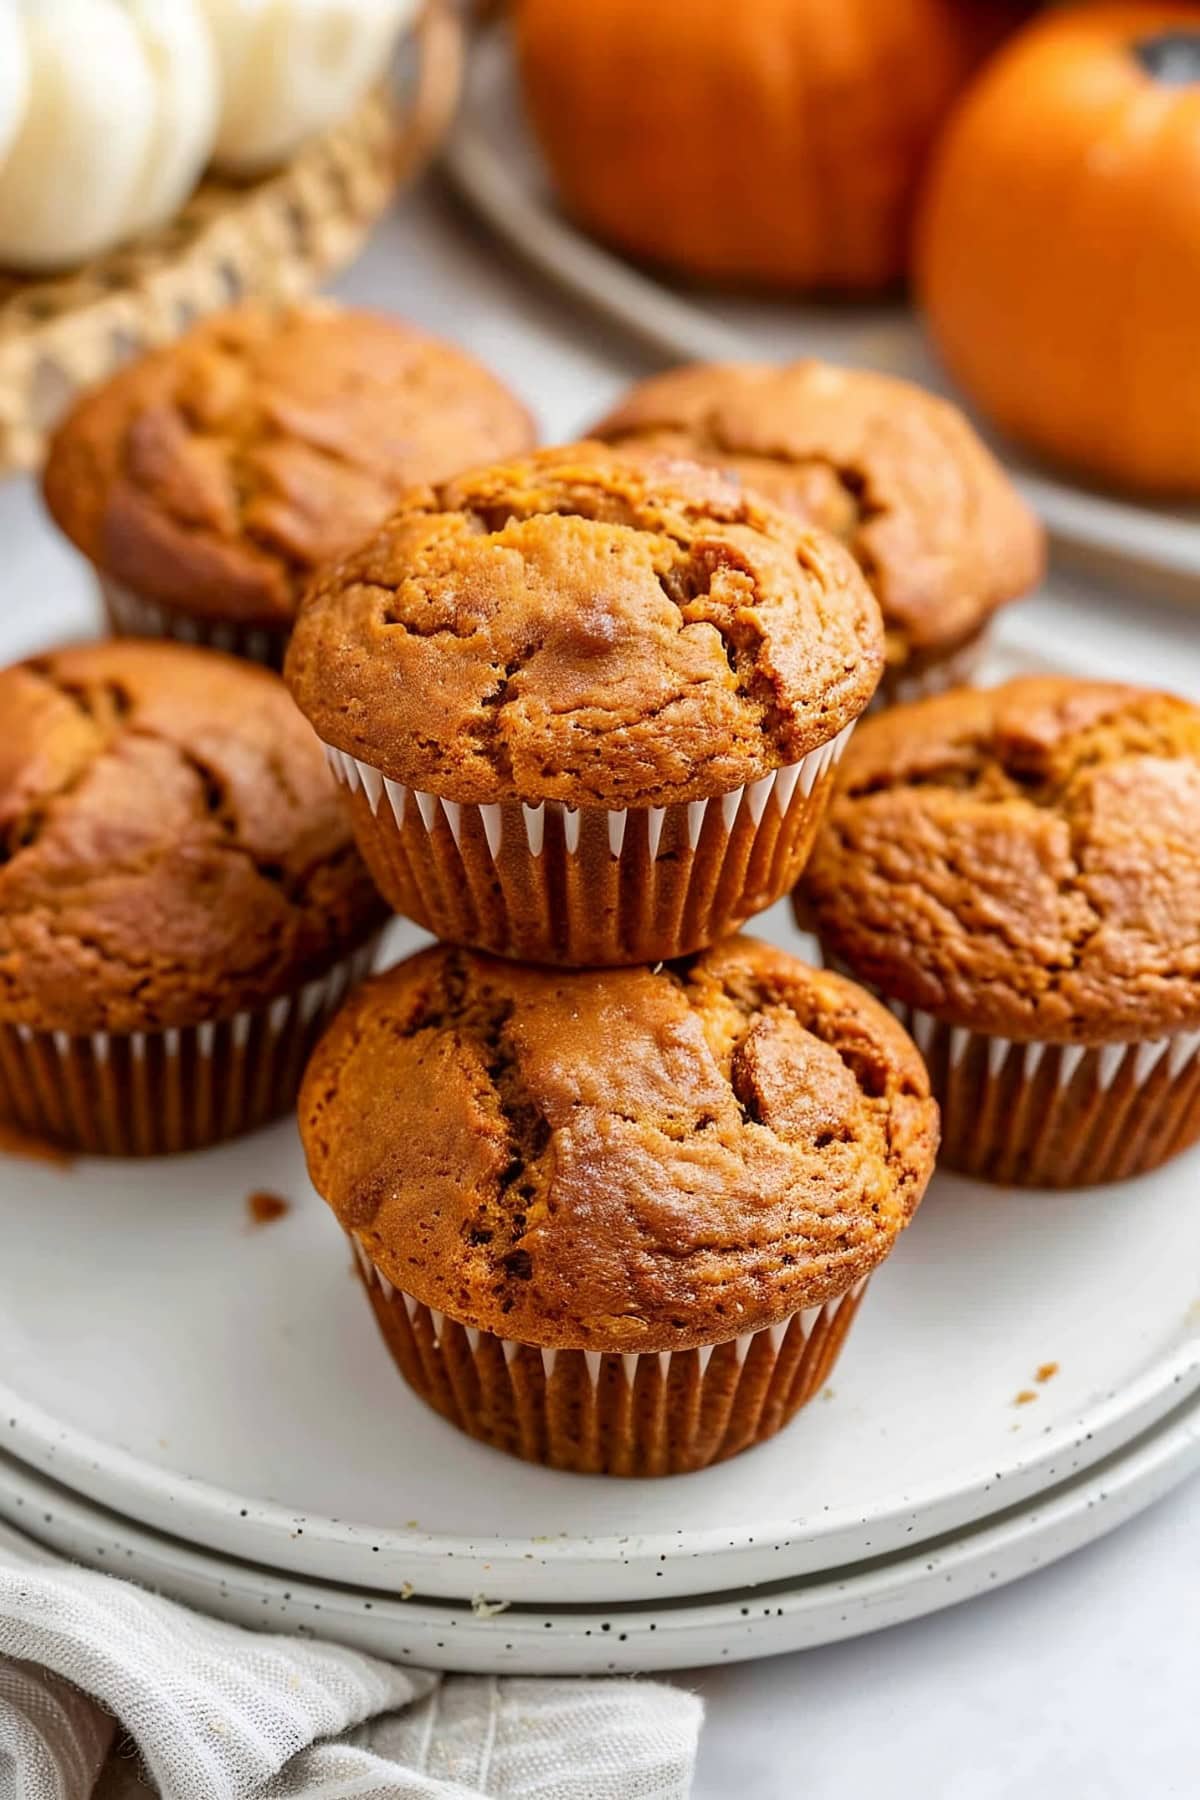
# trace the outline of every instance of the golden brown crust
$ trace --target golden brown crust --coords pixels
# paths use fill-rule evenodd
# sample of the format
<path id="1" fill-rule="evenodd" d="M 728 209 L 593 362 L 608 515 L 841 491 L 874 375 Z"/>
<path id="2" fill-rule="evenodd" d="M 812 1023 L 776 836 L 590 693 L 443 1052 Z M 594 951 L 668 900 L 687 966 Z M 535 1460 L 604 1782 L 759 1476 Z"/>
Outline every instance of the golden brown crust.
<path id="1" fill-rule="evenodd" d="M 139 595 L 201 618 L 267 626 L 287 625 L 312 569 L 349 551 L 384 519 L 401 492 L 417 481 L 438 481 L 486 457 L 517 453 L 535 441 L 530 415 L 499 381 L 465 353 L 384 315 L 341 309 L 324 300 L 276 309 L 248 302 L 201 323 L 173 345 L 139 359 L 87 396 L 73 410 L 54 438 L 44 477 L 46 503 L 59 526 L 97 567 Z"/>
<path id="2" fill-rule="evenodd" d="M 125 640 L 62 649 L 0 673 L 0 1020 L 73 1033 L 185 1027 L 261 1005 L 325 969 L 379 925 L 384 910 L 365 873 L 320 750 L 277 676 L 217 653 Z"/>
<path id="3" fill-rule="evenodd" d="M 829 739 L 865 709 L 882 669 L 882 631 L 877 607 L 853 561 L 837 543 L 693 464 L 629 459 L 597 444 L 579 444 L 476 471 L 434 490 L 414 491 L 370 545 L 314 583 L 301 612 L 287 662 L 288 684 L 322 738 L 407 785 L 464 803 L 558 800 L 571 805 L 649 806 L 710 797 L 785 766 Z"/>
<path id="4" fill-rule="evenodd" d="M 750 939 L 734 938 L 694 959 L 666 967 L 568 973 L 524 967 L 441 946 L 417 955 L 361 989 L 327 1032 L 308 1069 L 299 1107 L 312 1181 L 391 1283 L 465 1324 L 532 1344 L 617 1351 L 676 1349 L 724 1340 L 841 1295 L 882 1260 L 916 1208 L 933 1165 L 938 1123 L 921 1057 L 887 1012 L 854 985 Z"/>
<path id="5" fill-rule="evenodd" d="M 842 765 L 828 818 L 805 875 L 802 892 L 829 953 L 886 996 L 919 1007 L 943 1021 L 997 1037 L 1090 1044 L 1141 1040 L 1200 1026 L 1200 710 L 1179 698 L 1126 686 L 1058 678 L 1026 678 L 989 691 L 963 690 L 879 716 L 858 731 Z"/>
<path id="6" fill-rule="evenodd" d="M 761 491 L 769 500 L 838 535 L 853 552 L 878 596 L 887 630 L 889 664 L 899 666 L 929 653 L 946 654 L 976 634 L 997 607 L 1035 586 L 1044 568 L 1044 534 L 1002 469 L 957 409 L 916 385 L 874 373 L 805 360 L 786 364 L 693 365 L 641 382 L 595 429 L 596 436 L 618 445 L 709 461 Z"/>

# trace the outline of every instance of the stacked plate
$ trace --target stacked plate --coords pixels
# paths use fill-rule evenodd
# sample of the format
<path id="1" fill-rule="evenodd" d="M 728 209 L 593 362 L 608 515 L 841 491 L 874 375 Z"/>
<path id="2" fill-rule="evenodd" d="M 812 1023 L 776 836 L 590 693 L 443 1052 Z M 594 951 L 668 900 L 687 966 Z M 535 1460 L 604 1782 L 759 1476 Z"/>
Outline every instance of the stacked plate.
<path id="1" fill-rule="evenodd" d="M 210 1153 L 145 1164 L 0 1158 L 0 1515 L 79 1560 L 133 1576 L 217 1614 L 262 1627 L 312 1631 L 424 1665 L 531 1672 L 666 1668 L 792 1649 L 876 1628 L 953 1603 L 1068 1552 L 1132 1514 L 1200 1463 L 1200 1210 L 1193 1205 L 1200 1155 L 1135 1184 L 1059 1196 L 988 1189 L 945 1175 L 936 1180 L 916 1225 L 878 1278 L 831 1388 L 773 1443 L 695 1477 L 633 1482 L 558 1474 L 508 1459 L 463 1437 L 425 1408 L 398 1379 L 353 1281 L 340 1232 L 307 1183 L 294 1130 L 287 1124 Z M 796 938 L 782 907 L 757 926 L 780 942 Z M 410 948 L 417 932 L 398 926 L 394 953 Z"/>

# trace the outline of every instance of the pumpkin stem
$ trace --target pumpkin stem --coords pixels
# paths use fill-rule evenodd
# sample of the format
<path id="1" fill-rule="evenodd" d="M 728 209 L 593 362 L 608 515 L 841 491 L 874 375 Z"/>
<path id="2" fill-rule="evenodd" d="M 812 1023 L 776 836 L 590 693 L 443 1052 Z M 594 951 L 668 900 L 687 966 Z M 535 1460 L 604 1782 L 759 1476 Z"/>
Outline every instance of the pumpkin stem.
<path id="1" fill-rule="evenodd" d="M 1166 85 L 1181 86 L 1200 81 L 1200 30 L 1173 30 L 1138 39 L 1131 47 L 1133 54 L 1144 70 L 1155 80 Z"/>

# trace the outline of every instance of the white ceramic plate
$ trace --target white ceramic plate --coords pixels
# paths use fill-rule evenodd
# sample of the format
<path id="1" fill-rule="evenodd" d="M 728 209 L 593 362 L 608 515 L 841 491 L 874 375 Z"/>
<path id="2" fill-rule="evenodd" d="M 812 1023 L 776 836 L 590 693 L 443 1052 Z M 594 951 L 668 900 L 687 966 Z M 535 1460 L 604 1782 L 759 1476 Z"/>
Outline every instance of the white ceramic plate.
<path id="1" fill-rule="evenodd" d="M 666 1670 L 781 1653 L 857 1636 L 946 1608 L 1047 1565 L 1126 1521 L 1200 1465 L 1200 1404 L 1193 1400 L 1097 1468 L 998 1518 L 897 1557 L 714 1598 L 629 1607 L 579 1608 L 521 1606 L 495 1612 L 480 1595 L 479 1610 L 321 1584 L 200 1551 L 101 1510 L 9 1458 L 0 1457 L 0 1517 L 77 1561 L 135 1579 L 205 1611 L 254 1628 L 311 1633 L 415 1665 L 509 1673 L 572 1674 Z"/>
<path id="2" fill-rule="evenodd" d="M 442 158 L 448 174 L 467 202 L 531 264 L 672 361 L 808 355 L 889 371 L 950 394 L 962 404 L 911 314 L 899 305 L 854 307 L 731 299 L 673 290 L 607 251 L 570 226 L 556 209 L 547 175 L 523 121 L 504 35 L 490 32 L 481 38 L 471 56 L 467 103 Z M 1170 578 L 1200 576 L 1200 510 L 1148 506 L 1071 484 L 1017 457 L 1005 447 L 1017 479 L 1051 531 L 1064 543 L 1128 560 Z"/>

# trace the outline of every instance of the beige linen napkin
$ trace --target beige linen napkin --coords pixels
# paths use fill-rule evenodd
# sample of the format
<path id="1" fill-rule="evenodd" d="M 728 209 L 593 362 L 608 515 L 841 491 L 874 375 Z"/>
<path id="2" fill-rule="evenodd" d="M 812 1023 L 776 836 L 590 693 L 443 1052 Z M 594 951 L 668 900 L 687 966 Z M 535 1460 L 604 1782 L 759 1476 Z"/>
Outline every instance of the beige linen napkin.
<path id="1" fill-rule="evenodd" d="M 0 1800 L 133 1800 L 157 1792 L 166 1800 L 686 1800 L 702 1717 L 699 1700 L 677 1689 L 643 1681 L 458 1677 L 396 1667 L 334 1644 L 252 1632 L 204 1617 L 122 1580 L 70 1565 L 0 1524 Z"/>

